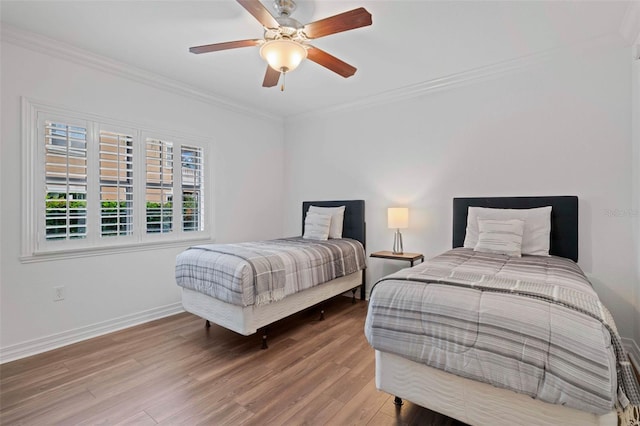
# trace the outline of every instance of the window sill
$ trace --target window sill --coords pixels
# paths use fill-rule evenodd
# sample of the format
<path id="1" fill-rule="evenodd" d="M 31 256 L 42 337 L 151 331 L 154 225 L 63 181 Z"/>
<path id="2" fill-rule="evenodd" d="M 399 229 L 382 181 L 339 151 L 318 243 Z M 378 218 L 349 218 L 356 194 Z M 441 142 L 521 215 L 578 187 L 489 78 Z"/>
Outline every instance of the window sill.
<path id="1" fill-rule="evenodd" d="M 78 258 L 108 255 L 135 252 L 183 247 L 188 247 L 197 244 L 215 243 L 215 240 L 207 237 L 199 237 L 201 238 L 185 239 L 177 241 L 164 242 L 153 242 L 115 246 L 91 248 L 86 248 L 70 250 L 45 252 L 20 257 L 20 262 L 25 264 L 32 263 L 62 260 Z"/>

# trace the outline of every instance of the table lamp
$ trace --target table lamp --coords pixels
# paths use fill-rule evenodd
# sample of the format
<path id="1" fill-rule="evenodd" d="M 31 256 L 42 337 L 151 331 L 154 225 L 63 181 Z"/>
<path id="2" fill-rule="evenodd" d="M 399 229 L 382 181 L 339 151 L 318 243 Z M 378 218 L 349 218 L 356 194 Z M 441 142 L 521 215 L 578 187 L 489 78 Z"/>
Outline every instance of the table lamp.
<path id="1" fill-rule="evenodd" d="M 388 228 L 397 230 L 394 234 L 393 254 L 403 254 L 403 247 L 402 236 L 400 232 L 400 229 L 408 228 L 408 208 L 404 208 L 388 208 Z"/>

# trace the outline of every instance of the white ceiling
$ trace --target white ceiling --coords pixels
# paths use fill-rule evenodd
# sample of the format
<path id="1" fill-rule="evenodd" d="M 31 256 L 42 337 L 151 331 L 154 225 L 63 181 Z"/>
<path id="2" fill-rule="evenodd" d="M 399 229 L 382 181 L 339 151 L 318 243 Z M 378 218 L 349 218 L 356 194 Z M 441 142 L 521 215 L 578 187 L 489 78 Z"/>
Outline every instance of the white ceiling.
<path id="1" fill-rule="evenodd" d="M 591 40 L 604 35 L 618 34 L 630 1 L 446 1 L 360 0 L 356 1 L 300 0 L 293 17 L 304 24 L 362 6 L 373 15 L 373 25 L 315 40 L 312 44 L 359 68 L 355 76 L 345 79 L 310 61 L 306 61 L 287 76 L 285 92 L 261 87 L 266 66 L 255 47 L 195 55 L 188 52 L 189 46 L 262 37 L 262 26 L 234 0 L 196 1 L 1 1 L 0 11 L 3 24 L 36 33 L 181 82 L 224 99 L 279 116 L 287 116 L 352 102 L 405 87 Z M 262 1 L 275 16 L 271 2 Z"/>

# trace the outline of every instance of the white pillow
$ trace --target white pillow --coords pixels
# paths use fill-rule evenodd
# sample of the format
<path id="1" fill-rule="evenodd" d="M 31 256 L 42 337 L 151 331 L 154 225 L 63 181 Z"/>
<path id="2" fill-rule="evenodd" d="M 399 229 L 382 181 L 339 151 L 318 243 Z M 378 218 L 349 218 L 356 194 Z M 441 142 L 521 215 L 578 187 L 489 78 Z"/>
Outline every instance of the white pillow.
<path id="1" fill-rule="evenodd" d="M 303 237 L 305 239 L 324 240 L 328 239 L 331 220 L 331 216 L 316 213 L 308 212 L 305 218 L 305 229 Z"/>
<path id="2" fill-rule="evenodd" d="M 465 239 L 463 246 L 467 248 L 475 248 L 478 240 L 478 219 L 489 219 L 500 220 L 519 219 L 525 221 L 524 231 L 522 241 L 522 254 L 546 256 L 549 256 L 550 245 L 551 217 L 552 206 L 528 209 L 499 209 L 475 207 L 469 207 Z"/>
<path id="3" fill-rule="evenodd" d="M 331 224 L 329 234 L 329 238 L 336 239 L 342 239 L 345 206 L 333 207 L 321 207 L 312 205 L 307 212 L 327 215 L 331 215 Z"/>
<path id="4" fill-rule="evenodd" d="M 479 230 L 478 241 L 473 251 L 488 253 L 502 254 L 514 257 L 521 257 L 521 249 L 525 224 L 523 220 L 516 219 L 506 220 L 478 219 L 478 226 Z"/>

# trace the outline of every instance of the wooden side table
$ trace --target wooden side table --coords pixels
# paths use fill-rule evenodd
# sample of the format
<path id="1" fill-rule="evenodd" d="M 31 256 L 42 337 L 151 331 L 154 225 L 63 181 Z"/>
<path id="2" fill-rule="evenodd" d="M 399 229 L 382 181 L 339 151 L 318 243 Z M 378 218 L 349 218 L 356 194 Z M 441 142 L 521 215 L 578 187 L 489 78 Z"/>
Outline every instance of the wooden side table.
<path id="1" fill-rule="evenodd" d="M 424 255 L 419 253 L 407 253 L 407 252 L 400 254 L 395 254 L 390 251 L 381 251 L 375 252 L 370 254 L 370 257 L 381 258 L 396 260 L 401 260 L 410 262 L 411 267 L 413 267 L 415 261 L 419 260 L 424 263 Z"/>

